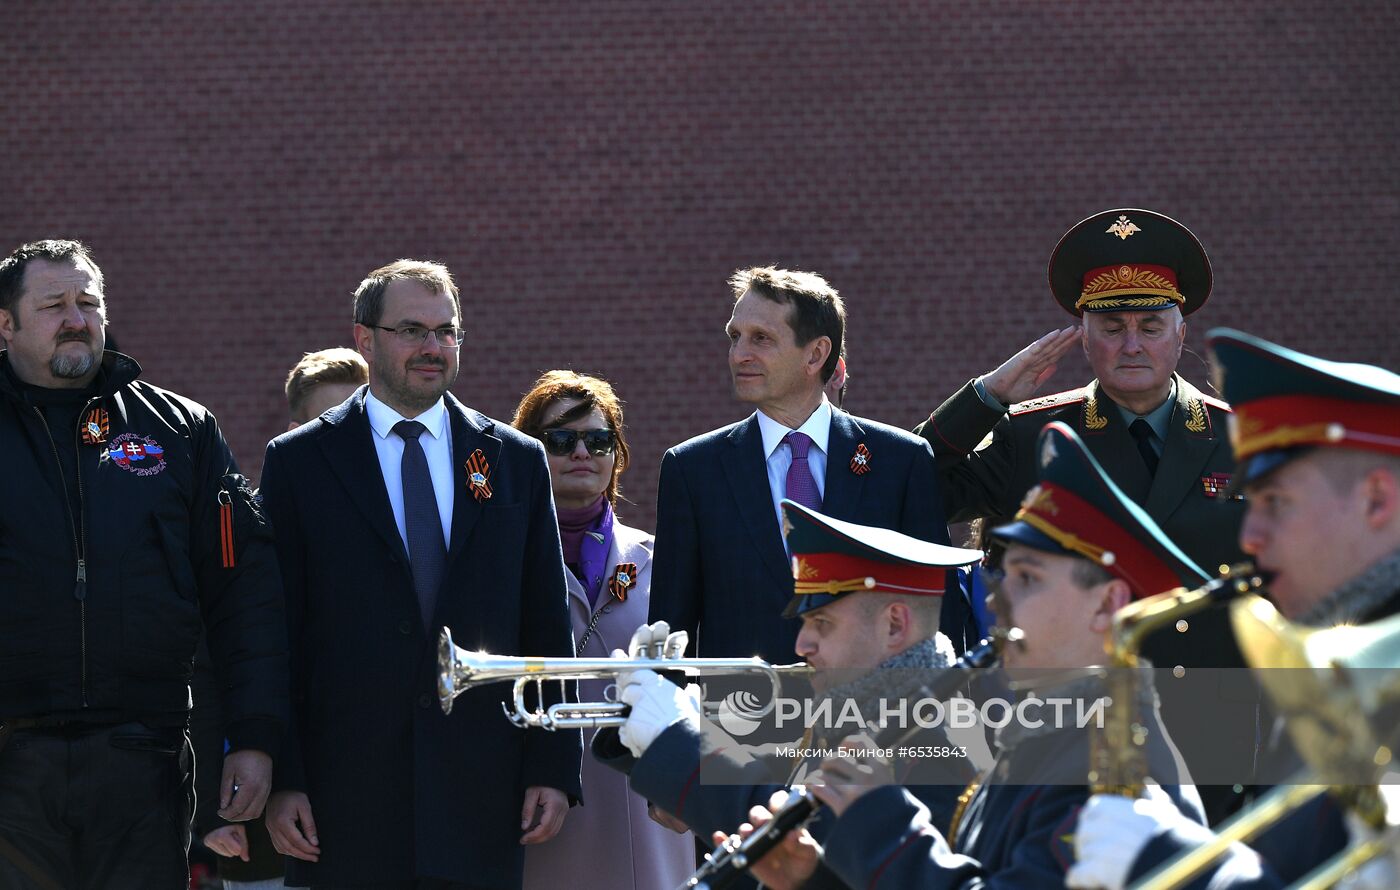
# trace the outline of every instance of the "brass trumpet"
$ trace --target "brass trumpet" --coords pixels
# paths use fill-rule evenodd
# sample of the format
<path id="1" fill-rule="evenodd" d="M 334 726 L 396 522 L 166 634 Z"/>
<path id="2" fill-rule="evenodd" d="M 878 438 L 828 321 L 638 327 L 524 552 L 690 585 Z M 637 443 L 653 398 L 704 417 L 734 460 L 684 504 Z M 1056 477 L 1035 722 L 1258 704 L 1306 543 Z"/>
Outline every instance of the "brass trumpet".
<path id="1" fill-rule="evenodd" d="M 1261 682 L 1284 718 L 1297 750 L 1309 767 L 1267 793 L 1254 804 L 1220 826 L 1211 841 L 1184 853 L 1132 886 L 1134 890 L 1169 890 L 1185 885 L 1224 854 L 1233 841 L 1246 842 L 1308 802 L 1328 792 L 1378 830 L 1394 817 L 1376 784 L 1393 765 L 1394 722 L 1400 692 L 1400 615 L 1367 625 L 1315 630 L 1301 629 L 1287 622 L 1265 600 L 1246 600 L 1233 605 L 1232 620 L 1246 660 L 1260 671 Z M 1328 888 L 1358 866 L 1388 848 L 1385 841 L 1377 840 L 1350 848 L 1298 886 Z M 1272 674 L 1270 668 L 1292 668 Z"/>
<path id="2" fill-rule="evenodd" d="M 756 719 L 771 713 L 780 694 L 783 677 L 807 674 L 811 669 L 805 664 L 774 666 L 758 658 L 682 658 L 687 641 L 683 634 L 674 634 L 669 640 L 657 643 L 643 656 L 624 659 L 574 658 L 542 658 L 494 655 L 464 649 L 454 645 L 449 627 L 440 632 L 438 659 L 438 691 L 443 713 L 450 713 L 455 698 L 471 688 L 491 683 L 513 682 L 513 707 L 501 704 L 508 720 L 517 727 L 551 730 L 619 726 L 625 723 L 629 706 L 619 701 L 557 703 L 546 708 L 539 704 L 532 708 L 526 702 L 525 689 L 533 683 L 536 689 L 536 702 L 544 702 L 543 683 L 598 679 L 614 680 L 623 672 L 642 669 L 676 672 L 692 677 L 759 673 L 769 680 L 772 691 L 767 703 L 749 716 Z"/>

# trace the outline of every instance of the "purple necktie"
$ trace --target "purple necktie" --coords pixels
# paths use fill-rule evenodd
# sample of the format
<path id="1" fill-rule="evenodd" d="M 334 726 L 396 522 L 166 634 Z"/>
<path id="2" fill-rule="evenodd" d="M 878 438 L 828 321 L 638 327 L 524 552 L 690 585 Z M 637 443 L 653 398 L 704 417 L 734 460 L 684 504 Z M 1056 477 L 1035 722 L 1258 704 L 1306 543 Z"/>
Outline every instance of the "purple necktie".
<path id="1" fill-rule="evenodd" d="M 821 511 L 822 499 L 808 461 L 808 454 L 812 441 L 810 437 L 800 432 L 794 431 L 789 433 L 783 438 L 791 449 L 792 461 L 786 475 L 785 492 L 786 498 L 814 510 Z"/>

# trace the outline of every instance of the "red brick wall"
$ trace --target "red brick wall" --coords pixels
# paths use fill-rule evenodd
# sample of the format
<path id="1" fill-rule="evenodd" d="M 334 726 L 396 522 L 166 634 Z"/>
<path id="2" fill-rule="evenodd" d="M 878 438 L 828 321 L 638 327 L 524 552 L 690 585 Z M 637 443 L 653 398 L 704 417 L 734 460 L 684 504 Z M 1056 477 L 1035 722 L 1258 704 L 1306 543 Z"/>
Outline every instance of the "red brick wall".
<path id="1" fill-rule="evenodd" d="M 1212 325 L 1230 323 L 1329 356 L 1400 366 L 1394 314 L 1399 276 L 1400 7 L 1386 2 L 876 2 L 372 2 L 54 2 L 9 4 L 0 38 L 0 249 L 43 235 L 86 238 L 107 272 L 113 328 L 153 381 L 195 397 L 216 410 L 246 468 L 257 471 L 264 442 L 284 426 L 281 379 L 302 351 L 349 342 L 349 293 L 368 269 L 400 255 L 443 259 L 460 277 L 471 334 L 455 393 L 487 413 L 503 417 L 540 370 L 563 365 L 611 377 L 627 401 L 636 463 L 626 480 L 633 522 L 651 524 L 656 467 L 664 447 L 747 413 L 729 398 L 722 331 L 729 303 L 722 280 L 736 266 L 772 261 L 825 274 L 848 299 L 853 411 L 910 426 L 962 381 L 1067 318 L 1048 297 L 1043 265 L 1058 235 L 1078 218 L 1112 205 L 1149 206 L 1181 219 L 1202 237 L 1216 265 L 1216 296 L 1191 323 L 1191 345 Z M 1087 377 L 1078 358 L 1058 378 L 1067 387 Z"/>

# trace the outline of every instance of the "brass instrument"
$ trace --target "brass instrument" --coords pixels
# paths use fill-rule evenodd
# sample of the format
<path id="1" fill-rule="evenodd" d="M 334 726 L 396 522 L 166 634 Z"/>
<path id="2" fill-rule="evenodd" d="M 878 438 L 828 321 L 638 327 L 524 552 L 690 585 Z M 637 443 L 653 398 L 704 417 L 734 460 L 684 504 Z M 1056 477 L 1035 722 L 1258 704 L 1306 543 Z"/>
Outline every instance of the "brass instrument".
<path id="1" fill-rule="evenodd" d="M 1211 841 L 1178 856 L 1135 885 L 1133 890 L 1167 890 L 1185 885 L 1222 856 L 1233 842 L 1245 842 L 1308 802 L 1328 792 L 1376 829 L 1399 816 L 1377 783 L 1391 767 L 1395 716 L 1400 700 L 1400 616 L 1365 625 L 1312 630 L 1291 625 L 1265 600 L 1249 600 L 1234 604 L 1232 618 L 1241 649 L 1286 723 L 1296 748 L 1308 767 L 1220 826 Z M 1311 889 L 1328 887 L 1389 846 L 1380 840 L 1351 847 L 1303 881 Z"/>
<path id="2" fill-rule="evenodd" d="M 1195 589 L 1178 588 L 1130 603 L 1115 614 L 1112 629 L 1105 643 L 1109 664 L 1106 671 L 1110 701 L 1102 731 L 1094 733 L 1091 740 L 1089 781 L 1092 793 L 1117 794 L 1134 798 L 1141 795 L 1146 771 L 1145 748 L 1148 736 L 1135 707 L 1138 677 L 1135 670 L 1141 666 L 1139 655 L 1144 639 L 1157 630 L 1223 601 L 1258 592 L 1264 583 L 1247 562 L 1224 570 L 1220 576 Z"/>
<path id="3" fill-rule="evenodd" d="M 501 704 L 509 722 L 521 728 L 563 729 L 619 726 L 625 723 L 629 706 L 617 701 L 571 703 L 563 701 L 545 708 L 538 704 L 533 708 L 526 704 L 526 689 L 534 683 L 537 702 L 544 702 L 543 683 L 596 679 L 614 679 L 623 672 L 642 669 L 676 672 L 692 677 L 758 673 L 769 679 L 772 694 L 766 704 L 747 716 L 754 720 L 770 714 L 781 691 L 782 677 L 806 674 L 811 670 L 806 664 L 774 666 L 758 658 L 682 658 L 687 641 L 683 633 L 674 634 L 666 641 L 657 643 L 644 655 L 627 659 L 597 658 L 540 658 L 496 655 L 463 649 L 454 644 L 449 628 L 444 627 L 440 633 L 438 657 L 438 694 L 443 713 L 450 713 L 456 697 L 477 686 L 499 682 L 513 682 L 513 707 Z"/>
<path id="4" fill-rule="evenodd" d="M 772 819 L 741 841 L 737 836 L 730 836 L 705 857 L 705 862 L 678 890 L 720 890 L 730 885 L 783 840 L 792 831 L 807 823 L 823 805 L 805 786 L 794 786 L 786 804 L 773 814 Z M 1006 642 L 1022 639 L 1018 627 L 1005 630 L 993 629 L 990 636 L 968 651 L 944 673 L 939 675 L 940 682 L 920 690 L 918 696 L 941 700 L 948 697 L 966 678 L 965 671 L 994 668 Z M 892 747 L 882 738 L 878 743 L 882 747 Z"/>

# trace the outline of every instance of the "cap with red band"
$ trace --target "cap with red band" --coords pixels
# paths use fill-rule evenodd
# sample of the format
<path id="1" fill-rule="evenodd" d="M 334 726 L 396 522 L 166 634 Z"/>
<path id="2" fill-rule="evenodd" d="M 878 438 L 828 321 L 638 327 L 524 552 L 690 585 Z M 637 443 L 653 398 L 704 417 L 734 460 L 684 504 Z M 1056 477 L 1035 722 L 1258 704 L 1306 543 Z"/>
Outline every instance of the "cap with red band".
<path id="1" fill-rule="evenodd" d="M 892 530 L 837 520 L 786 499 L 782 503 L 788 547 L 792 554 L 795 596 L 783 614 L 789 618 L 822 607 L 849 593 L 868 592 L 917 596 L 942 596 L 946 589 L 947 569 L 977 563 L 983 555 L 979 550 L 959 548 L 923 541 Z"/>
<path id="2" fill-rule="evenodd" d="M 1210 577 L 1175 546 L 1158 525 L 1113 483 L 1074 431 L 1061 422 L 1047 424 L 1037 443 L 1039 482 L 1027 495 L 1013 523 L 995 528 L 991 533 L 999 539 L 1045 551 L 1077 555 L 1092 560 L 1128 583 L 1135 597 L 1149 596 L 1183 585 L 1195 587 Z"/>
<path id="3" fill-rule="evenodd" d="M 1235 477 L 1237 485 L 1259 480 L 1294 457 L 1314 447 L 1344 447 L 1400 455 L 1400 375 L 1375 366 L 1331 361 L 1304 354 L 1238 331 L 1223 328 L 1211 331 L 1207 341 L 1214 355 L 1216 387 L 1231 404 L 1234 412 L 1230 420 L 1231 440 L 1239 466 Z"/>
<path id="4" fill-rule="evenodd" d="M 1050 259 L 1048 272 L 1051 289 L 1057 301 L 1068 311 L 1080 317 L 1085 312 L 1155 311 L 1178 306 L 1184 315 L 1195 311 L 1208 299 L 1212 285 L 1212 275 L 1206 252 L 1193 234 L 1182 224 L 1161 214 L 1137 208 L 1120 208 L 1100 212 L 1076 224 L 1061 238 Z"/>

